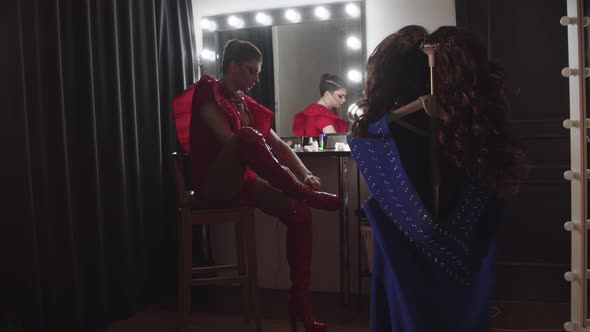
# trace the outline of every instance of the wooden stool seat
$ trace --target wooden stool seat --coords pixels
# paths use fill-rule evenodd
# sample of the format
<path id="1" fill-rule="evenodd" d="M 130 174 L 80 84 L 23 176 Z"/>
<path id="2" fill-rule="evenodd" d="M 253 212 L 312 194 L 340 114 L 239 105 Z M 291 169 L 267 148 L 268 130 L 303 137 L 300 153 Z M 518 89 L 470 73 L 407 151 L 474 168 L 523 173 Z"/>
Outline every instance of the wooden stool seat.
<path id="1" fill-rule="evenodd" d="M 192 192 L 186 189 L 183 167 L 183 155 L 174 152 L 173 159 L 177 191 L 179 215 L 179 260 L 178 283 L 178 307 L 179 313 L 178 322 L 179 330 L 186 331 L 191 302 L 191 287 L 198 285 L 225 284 L 240 284 L 242 289 L 242 303 L 246 321 L 248 320 L 250 308 L 253 310 L 256 327 L 256 331 L 262 332 L 262 328 L 259 305 L 254 211 L 254 207 L 222 208 L 217 208 L 197 199 Z M 192 267 L 192 231 L 194 225 L 212 225 L 226 223 L 234 224 L 237 255 L 237 264 Z M 202 275 L 229 271 L 236 271 L 236 276 L 219 276 L 211 277 Z"/>

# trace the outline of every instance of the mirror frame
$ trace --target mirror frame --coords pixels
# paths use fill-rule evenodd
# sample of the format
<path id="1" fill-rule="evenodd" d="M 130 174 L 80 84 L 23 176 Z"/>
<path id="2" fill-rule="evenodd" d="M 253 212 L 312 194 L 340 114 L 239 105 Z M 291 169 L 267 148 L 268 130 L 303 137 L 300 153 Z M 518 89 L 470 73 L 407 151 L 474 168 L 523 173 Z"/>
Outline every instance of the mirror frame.
<path id="1" fill-rule="evenodd" d="M 341 26 L 344 31 L 340 51 L 345 53 L 340 58 L 340 71 L 339 76 L 347 83 L 347 102 L 339 111 L 339 115 L 348 122 L 347 110 L 350 105 L 362 98 L 362 90 L 365 79 L 366 39 L 365 24 L 365 6 L 364 1 L 347 1 L 303 6 L 297 6 L 231 13 L 203 17 L 200 23 L 203 29 L 203 48 L 198 60 L 201 75 L 206 74 L 215 77 L 219 77 L 221 73 L 221 55 L 216 51 L 223 49 L 216 32 L 268 26 L 275 26 L 310 23 L 315 22 L 340 22 Z M 361 48 L 357 50 L 347 49 L 346 40 L 350 35 L 357 36 L 361 41 Z M 292 22 L 287 19 L 285 14 L 290 8 L 300 13 L 301 19 L 296 22 Z M 330 11 L 330 16 L 327 20 L 319 18 L 314 13 L 318 7 L 324 7 Z M 272 17 L 272 22 L 268 24 L 261 24 L 256 21 L 256 17 L 260 12 Z M 227 22 L 230 16 L 240 17 L 243 24 L 238 28 L 232 26 Z M 356 18 L 346 13 L 346 7 L 351 4 L 356 6 L 359 10 L 359 14 Z M 356 70 L 361 74 L 360 81 L 351 81 L 348 77 L 349 70 Z M 215 29 L 207 29 L 207 24 L 212 22 L 216 25 Z"/>

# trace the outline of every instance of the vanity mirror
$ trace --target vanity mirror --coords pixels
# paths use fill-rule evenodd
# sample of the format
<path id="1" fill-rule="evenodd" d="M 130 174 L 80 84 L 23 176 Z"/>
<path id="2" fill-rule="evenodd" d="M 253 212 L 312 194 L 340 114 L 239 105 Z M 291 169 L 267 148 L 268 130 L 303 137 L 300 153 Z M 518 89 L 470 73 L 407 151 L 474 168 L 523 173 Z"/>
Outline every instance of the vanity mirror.
<path id="1" fill-rule="evenodd" d="M 227 14 L 205 17 L 200 23 L 203 29 L 203 48 L 200 61 L 201 72 L 216 77 L 220 76 L 221 56 L 224 45 L 230 39 L 237 38 L 250 41 L 258 47 L 263 54 L 263 64 L 259 83 L 249 93 L 259 102 L 275 112 L 274 130 L 281 136 L 293 136 L 292 127 L 294 114 L 320 99 L 319 84 L 320 77 L 324 72 L 339 75 L 346 84 L 347 92 L 347 102 L 338 110 L 339 116 L 348 121 L 346 111 L 350 104 L 360 98 L 364 73 L 365 46 L 364 17 L 364 2 L 354 1 L 310 6 L 293 7 Z"/>

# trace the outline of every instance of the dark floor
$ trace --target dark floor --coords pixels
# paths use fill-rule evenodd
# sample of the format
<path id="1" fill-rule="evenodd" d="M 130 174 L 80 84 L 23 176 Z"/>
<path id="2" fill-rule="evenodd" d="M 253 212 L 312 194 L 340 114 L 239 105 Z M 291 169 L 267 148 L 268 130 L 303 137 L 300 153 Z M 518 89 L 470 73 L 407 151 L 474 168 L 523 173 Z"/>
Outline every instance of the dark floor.
<path id="1" fill-rule="evenodd" d="M 569 303 L 502 301 L 494 301 L 491 312 L 493 331 L 502 332 L 542 332 L 563 331 L 563 323 L 569 319 Z M 246 324 L 242 321 L 239 292 L 233 288 L 214 288 L 204 292 L 198 292 L 194 295 L 207 299 L 207 303 L 195 303 L 190 321 L 191 331 L 254 331 L 254 323 Z M 312 299 L 317 316 L 330 324 L 329 332 L 369 332 L 368 298 L 353 298 L 348 306 L 343 305 L 340 297 L 335 294 L 314 293 Z M 116 332 L 139 331 L 150 332 L 175 331 L 175 304 L 171 301 L 152 306 L 148 310 L 138 313 L 129 319 L 111 324 L 104 332 Z M 287 291 L 264 289 L 261 293 L 261 298 L 264 332 L 289 331 L 289 326 L 286 303 Z"/>

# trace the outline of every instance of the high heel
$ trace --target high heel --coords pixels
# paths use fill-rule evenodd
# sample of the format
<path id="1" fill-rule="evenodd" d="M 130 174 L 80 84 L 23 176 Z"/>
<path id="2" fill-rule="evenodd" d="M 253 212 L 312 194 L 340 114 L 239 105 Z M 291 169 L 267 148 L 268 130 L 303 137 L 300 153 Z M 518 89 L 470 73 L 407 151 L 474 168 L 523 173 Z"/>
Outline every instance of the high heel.
<path id="1" fill-rule="evenodd" d="M 305 332 L 327 332 L 327 324 L 324 323 L 318 320 L 312 310 L 310 304 L 309 299 L 299 301 L 298 304 L 293 304 L 298 301 L 294 301 L 292 296 L 289 302 L 289 310 L 291 321 L 291 332 L 297 332 L 297 319 L 301 320 L 303 324 Z"/>
<path id="2" fill-rule="evenodd" d="M 306 201 L 312 207 L 320 209 L 333 211 L 339 209 L 341 201 L 336 195 L 324 192 L 315 191 L 308 186 L 299 181 L 295 176 L 288 168 L 281 165 L 275 158 L 266 143 L 266 141 L 260 132 L 250 127 L 244 127 L 237 132 L 238 140 L 237 147 L 239 159 L 271 184 L 274 187 L 282 190 L 288 195 L 296 199 Z"/>
<path id="3" fill-rule="evenodd" d="M 291 331 L 296 332 L 297 324 L 297 320 L 302 320 L 305 332 L 323 332 L 327 331 L 327 325 L 317 319 L 312 309 L 310 301 L 309 292 L 310 269 L 312 250 L 312 227 L 311 212 L 305 201 L 291 201 L 287 209 L 280 218 L 287 226 L 287 257 L 290 268 L 290 272 L 292 284 L 291 292 L 288 304 L 288 308 L 291 320 Z"/>

